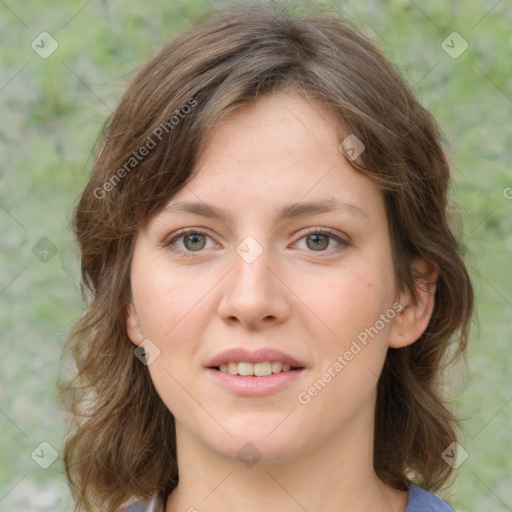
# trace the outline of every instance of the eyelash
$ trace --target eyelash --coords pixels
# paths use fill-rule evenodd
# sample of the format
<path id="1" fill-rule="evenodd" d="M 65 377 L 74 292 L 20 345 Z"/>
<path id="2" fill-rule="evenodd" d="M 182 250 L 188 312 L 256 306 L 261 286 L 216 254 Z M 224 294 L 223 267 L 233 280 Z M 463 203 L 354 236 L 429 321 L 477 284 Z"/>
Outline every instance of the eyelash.
<path id="1" fill-rule="evenodd" d="M 162 244 L 170 250 L 174 254 L 179 257 L 189 258 L 195 256 L 195 253 L 200 253 L 204 250 L 196 251 L 183 251 L 174 249 L 172 245 L 174 242 L 188 235 L 193 234 L 203 235 L 209 238 L 211 238 L 207 233 L 198 229 L 189 229 L 191 228 L 179 231 L 171 238 Z M 341 247 L 346 247 L 350 245 L 348 241 L 340 237 L 333 231 L 329 229 L 322 229 L 314 228 L 304 234 L 299 240 L 300 240 L 314 234 L 326 235 L 338 242 L 339 246 L 331 250 L 339 249 Z M 323 251 L 307 251 L 312 253 L 317 252 L 319 253 L 330 252 L 325 250 Z"/>

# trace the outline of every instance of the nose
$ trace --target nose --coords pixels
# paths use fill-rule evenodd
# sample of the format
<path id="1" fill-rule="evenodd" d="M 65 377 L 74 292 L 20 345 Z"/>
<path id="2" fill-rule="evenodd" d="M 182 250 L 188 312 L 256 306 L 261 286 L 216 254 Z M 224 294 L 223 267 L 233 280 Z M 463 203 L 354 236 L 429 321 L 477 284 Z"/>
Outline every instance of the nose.
<path id="1" fill-rule="evenodd" d="M 227 277 L 223 295 L 218 308 L 218 313 L 223 320 L 229 323 L 240 323 L 247 327 L 254 329 L 284 322 L 290 313 L 289 292 L 278 272 L 276 262 L 271 260 L 269 251 L 265 249 L 257 259 L 251 262 L 235 252 L 234 258 L 233 269 Z"/>

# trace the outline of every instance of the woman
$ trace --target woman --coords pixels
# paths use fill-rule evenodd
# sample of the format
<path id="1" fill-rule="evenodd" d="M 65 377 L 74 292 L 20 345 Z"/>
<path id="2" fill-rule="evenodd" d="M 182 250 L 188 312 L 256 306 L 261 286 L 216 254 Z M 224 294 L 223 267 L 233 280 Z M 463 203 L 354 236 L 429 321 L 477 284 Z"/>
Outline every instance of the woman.
<path id="1" fill-rule="evenodd" d="M 76 209 L 75 230 L 81 248 L 84 285 L 89 295 L 88 308 L 68 340 L 79 369 L 76 377 L 62 392 L 73 390 L 71 410 L 77 428 L 66 443 L 64 461 L 77 506 L 90 510 L 216 511 L 223 510 L 394 511 L 453 510 L 433 493 L 446 482 L 452 469 L 441 454 L 456 443 L 456 419 L 445 406 L 436 386 L 448 344 L 456 336 L 459 354 L 465 349 L 473 303 L 472 287 L 447 218 L 448 166 L 435 122 L 380 52 L 350 25 L 334 17 L 281 15 L 262 8 L 229 10 L 194 27 L 166 45 L 133 79 L 107 127 L 98 159 Z"/>

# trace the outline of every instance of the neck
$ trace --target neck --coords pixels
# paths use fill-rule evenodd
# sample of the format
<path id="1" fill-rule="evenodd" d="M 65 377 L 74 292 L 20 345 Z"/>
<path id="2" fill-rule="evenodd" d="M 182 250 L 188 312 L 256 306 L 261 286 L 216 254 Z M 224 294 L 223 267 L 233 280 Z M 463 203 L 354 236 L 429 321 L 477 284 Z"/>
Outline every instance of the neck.
<path id="1" fill-rule="evenodd" d="M 249 468 L 235 458 L 222 455 L 207 449 L 198 443 L 183 429 L 177 426 L 178 456 L 180 472 L 178 485 L 167 499 L 166 512 L 216 512 L 220 509 L 224 512 L 254 512 L 264 510 L 278 510 L 282 512 L 295 512 L 299 510 L 330 512 L 366 512 L 376 510 L 380 512 L 402 512 L 406 509 L 407 493 L 391 489 L 378 479 L 373 470 L 373 438 L 365 444 L 344 441 L 344 439 L 354 439 L 350 435 L 324 440 L 322 444 L 313 446 L 306 452 L 280 461 L 262 459 Z"/>

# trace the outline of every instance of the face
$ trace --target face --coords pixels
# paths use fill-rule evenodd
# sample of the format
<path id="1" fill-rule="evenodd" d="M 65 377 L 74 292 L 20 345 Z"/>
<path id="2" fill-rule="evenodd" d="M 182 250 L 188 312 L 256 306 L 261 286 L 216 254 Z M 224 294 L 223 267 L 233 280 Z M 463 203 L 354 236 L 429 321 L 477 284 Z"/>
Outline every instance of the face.
<path id="1" fill-rule="evenodd" d="M 319 104 L 285 92 L 269 96 L 226 117 L 212 132 L 203 149 L 191 181 L 172 198 L 167 208 L 155 216 L 136 238 L 131 273 L 133 302 L 127 314 L 127 331 L 134 344 L 145 343 L 149 353 L 149 372 L 159 395 L 176 419 L 178 441 L 187 439 L 223 456 L 233 457 L 249 441 L 270 461 L 311 452 L 324 442 L 358 442 L 358 437 L 371 439 L 376 386 L 399 312 L 388 227 L 382 192 L 368 179 L 351 168 L 340 151 L 332 117 Z"/>

